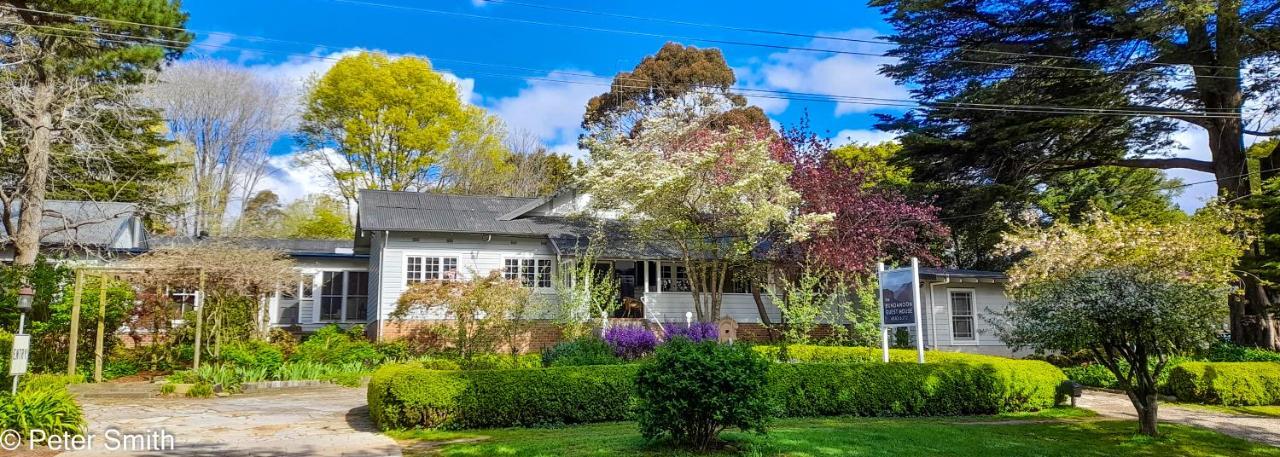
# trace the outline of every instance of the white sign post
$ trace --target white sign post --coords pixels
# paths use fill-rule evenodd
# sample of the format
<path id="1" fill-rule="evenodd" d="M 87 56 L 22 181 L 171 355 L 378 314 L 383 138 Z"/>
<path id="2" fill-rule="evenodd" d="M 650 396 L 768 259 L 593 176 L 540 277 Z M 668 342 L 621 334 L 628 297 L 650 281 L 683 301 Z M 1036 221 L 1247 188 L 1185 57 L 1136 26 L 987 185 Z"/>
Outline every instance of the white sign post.
<path id="1" fill-rule="evenodd" d="M 25 318 L 25 313 L 21 313 L 20 317 L 19 330 L 18 334 L 13 335 L 9 365 L 9 374 L 13 379 L 11 394 L 16 395 L 19 377 L 27 372 L 28 363 L 30 348 L 30 335 L 24 334 Z"/>
<path id="2" fill-rule="evenodd" d="M 882 348 L 884 361 L 889 362 L 889 341 L 891 329 L 908 326 L 915 327 L 918 362 L 924 363 L 923 331 L 921 315 L 920 289 L 918 259 L 912 258 L 911 267 L 889 270 L 885 270 L 882 262 L 879 266 L 879 290 L 882 324 Z"/>

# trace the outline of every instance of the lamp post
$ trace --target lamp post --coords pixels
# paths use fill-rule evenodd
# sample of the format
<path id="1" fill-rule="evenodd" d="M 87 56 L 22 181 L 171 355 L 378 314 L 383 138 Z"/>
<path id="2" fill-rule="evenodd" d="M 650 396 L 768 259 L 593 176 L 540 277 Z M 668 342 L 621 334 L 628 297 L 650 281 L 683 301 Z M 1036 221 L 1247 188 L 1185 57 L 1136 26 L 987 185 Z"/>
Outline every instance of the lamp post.
<path id="1" fill-rule="evenodd" d="M 19 377 L 26 371 L 26 362 L 28 357 L 30 340 L 29 335 L 25 335 L 25 318 L 27 313 L 31 311 L 34 293 L 33 288 L 29 285 L 25 284 L 19 289 L 17 304 L 20 315 L 18 331 L 14 336 L 12 347 L 10 373 L 13 377 L 11 393 L 16 395 Z"/>

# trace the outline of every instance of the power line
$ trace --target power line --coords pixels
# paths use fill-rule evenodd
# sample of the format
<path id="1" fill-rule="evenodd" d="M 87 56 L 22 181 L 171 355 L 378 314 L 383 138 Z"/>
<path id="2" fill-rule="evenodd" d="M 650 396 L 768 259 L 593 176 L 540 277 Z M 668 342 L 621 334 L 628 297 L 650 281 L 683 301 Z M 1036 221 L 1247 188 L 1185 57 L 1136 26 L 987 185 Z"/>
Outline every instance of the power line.
<path id="1" fill-rule="evenodd" d="M 480 0 L 488 3 L 508 5 L 588 15 L 601 16 L 705 28 L 790 37 L 891 46 L 909 46 L 930 49 L 980 53 L 1016 57 L 1031 57 L 1076 60 L 1089 62 L 1089 59 L 1081 57 L 1024 52 L 1003 51 L 982 49 L 960 46 L 953 47 L 933 45 L 913 44 L 903 44 L 885 40 L 864 39 L 827 35 L 801 33 L 719 24 L 679 20 L 573 8 L 508 0 Z M 1231 66 L 1219 65 L 1185 64 L 1193 68 L 1238 69 Z M 1152 62 L 1152 66 L 1179 67 L 1184 65 Z"/>
<path id="2" fill-rule="evenodd" d="M 1174 190 L 1203 184 L 1216 183 L 1223 180 L 1250 176 L 1256 173 L 1263 173 L 1280 170 L 1280 168 L 1273 168 L 1254 172 L 1248 172 L 1236 175 L 1188 183 L 1181 183 L 1177 185 L 1169 186 L 1157 186 L 1141 191 L 1135 191 L 1105 194 L 1104 197 L 1116 197 L 1141 194 L 1146 192 Z M 937 218 L 941 221 L 954 220 L 984 216 L 1003 211 L 998 209 L 993 209 L 977 213 L 951 216 Z"/>
<path id="3" fill-rule="evenodd" d="M 485 19 L 533 25 L 567 28 L 588 31 L 691 41 L 727 45 L 820 53 L 874 57 L 881 58 L 892 58 L 883 54 L 832 49 L 782 45 L 707 38 L 692 36 L 607 28 L 509 17 L 476 14 L 358 0 L 327 0 L 337 3 L 421 12 L 425 13 L 477 19 Z M 1237 76 L 1178 74 L 1169 75 L 1149 71 L 1115 70 L 1109 72 L 1099 69 L 1051 65 L 993 62 L 962 59 L 944 59 L 943 61 L 981 65 L 1022 68 L 1034 68 L 1088 72 L 1098 74 L 1118 73 L 1144 75 L 1188 76 L 1193 78 L 1226 79 L 1239 80 Z"/>
<path id="4" fill-rule="evenodd" d="M 914 100 L 832 94 L 809 93 L 777 90 L 745 88 L 727 89 L 711 86 L 695 86 L 751 97 L 795 101 L 847 103 L 870 106 L 914 108 L 922 108 L 1074 115 L 1088 114 L 1110 116 L 1203 118 L 1208 119 L 1233 119 L 1241 117 L 1237 111 L 1180 111 L 1175 113 L 1141 108 L 1081 107 L 1042 105 L 1028 105 L 931 101 L 922 102 Z M 179 50 L 189 46 L 268 53 L 322 60 L 337 61 L 341 58 L 287 52 L 257 48 L 237 47 L 218 44 L 187 43 L 183 41 L 151 37 L 144 37 L 100 31 L 0 21 L 0 24 L 29 27 L 92 35 L 104 41 L 128 44 L 147 44 Z M 480 75 L 571 84 L 611 87 L 610 83 L 592 83 L 543 77 L 497 73 L 471 72 Z M 459 64 L 516 68 L 528 71 L 541 71 L 537 69 L 463 60 L 451 60 Z M 616 87 L 634 89 L 652 89 L 650 82 L 637 78 L 627 79 L 623 81 L 638 82 L 643 84 L 620 84 Z M 563 74 L 598 79 L 607 79 L 601 76 L 577 73 L 563 72 Z M 70 36 L 35 31 L 40 34 L 66 37 Z M 447 62 L 452 59 L 435 59 Z M 141 42 L 123 40 L 146 40 Z M 119 39 L 102 38 L 105 36 Z"/>

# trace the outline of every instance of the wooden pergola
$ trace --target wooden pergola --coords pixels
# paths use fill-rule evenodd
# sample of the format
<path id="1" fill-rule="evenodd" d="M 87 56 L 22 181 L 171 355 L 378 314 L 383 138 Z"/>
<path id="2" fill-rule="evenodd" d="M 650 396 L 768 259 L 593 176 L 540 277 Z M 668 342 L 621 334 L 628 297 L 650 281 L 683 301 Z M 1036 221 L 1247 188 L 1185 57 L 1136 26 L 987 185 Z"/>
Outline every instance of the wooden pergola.
<path id="1" fill-rule="evenodd" d="M 74 375 L 77 362 L 79 327 L 84 284 L 86 276 L 97 276 L 100 280 L 97 323 L 94 358 L 94 382 L 101 382 L 104 353 L 105 338 L 106 284 L 107 279 L 118 279 L 120 275 L 145 273 L 147 269 L 135 267 L 105 267 L 89 266 L 75 268 L 75 280 L 73 290 L 72 310 L 70 327 L 67 375 Z M 201 336 L 203 324 L 203 313 L 197 312 L 195 347 L 193 363 L 195 369 L 199 367 Z M 197 271 L 199 278 L 199 285 L 196 291 L 196 303 L 195 307 L 198 311 L 203 303 L 204 271 Z"/>

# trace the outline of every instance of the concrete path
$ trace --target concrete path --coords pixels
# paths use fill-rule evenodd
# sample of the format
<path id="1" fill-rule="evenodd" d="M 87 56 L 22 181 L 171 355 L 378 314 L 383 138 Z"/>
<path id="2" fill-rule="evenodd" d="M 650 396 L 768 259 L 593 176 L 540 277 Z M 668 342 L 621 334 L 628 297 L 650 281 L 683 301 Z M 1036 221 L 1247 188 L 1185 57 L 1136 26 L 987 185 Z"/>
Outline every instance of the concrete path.
<path id="1" fill-rule="evenodd" d="M 365 389 L 323 386 L 304 388 L 275 390 L 210 399 L 166 398 L 128 398 L 82 394 L 81 401 L 88 423 L 88 431 L 94 438 L 93 449 L 61 454 L 74 457 L 97 456 L 337 456 L 401 456 L 400 447 L 391 439 L 378 433 L 368 418 Z M 133 442 L 135 450 L 122 452 L 119 448 L 125 443 L 120 433 L 140 436 Z M 115 443 L 108 441 L 113 433 L 117 434 Z M 160 430 L 172 438 L 167 443 Z M 114 443 L 117 450 L 108 449 Z"/>
<path id="2" fill-rule="evenodd" d="M 1231 414 L 1195 409 L 1180 408 L 1161 402 L 1158 411 L 1159 421 L 1202 427 L 1233 436 L 1275 446 L 1280 446 L 1280 418 Z M 1077 405 L 1093 410 L 1103 416 L 1136 420 L 1137 416 L 1132 404 L 1126 395 L 1095 390 L 1086 390 Z"/>

